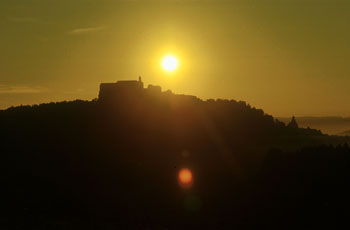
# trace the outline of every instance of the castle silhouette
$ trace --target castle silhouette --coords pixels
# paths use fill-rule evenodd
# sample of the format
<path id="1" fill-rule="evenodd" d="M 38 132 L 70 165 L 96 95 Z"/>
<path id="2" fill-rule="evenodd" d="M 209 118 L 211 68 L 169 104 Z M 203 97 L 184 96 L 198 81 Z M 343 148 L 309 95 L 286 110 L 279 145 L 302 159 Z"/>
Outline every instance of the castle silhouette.
<path id="1" fill-rule="evenodd" d="M 146 88 L 144 88 L 144 85 L 142 81 L 141 76 L 139 76 L 138 80 L 128 80 L 118 81 L 114 83 L 100 83 L 99 100 L 100 102 L 104 102 L 121 96 L 126 96 L 130 97 L 131 96 L 136 97 L 134 96 L 139 96 L 146 91 L 153 94 L 157 94 L 161 93 L 162 90 L 160 86 L 151 85 L 151 84 Z"/>
<path id="2" fill-rule="evenodd" d="M 140 98 L 145 95 L 161 95 L 162 91 L 161 86 L 153 85 L 149 84 L 147 88 L 144 88 L 144 84 L 142 80 L 141 76 L 139 76 L 138 80 L 124 80 L 118 81 L 114 83 L 101 83 L 100 86 L 98 101 L 102 103 L 106 103 L 110 104 L 119 99 L 119 100 L 123 99 L 128 103 L 133 103 Z M 299 126 L 294 116 L 292 116 L 291 121 L 287 125 L 287 127 L 297 130 Z M 175 95 L 180 99 L 193 99 L 195 100 L 199 98 L 189 95 Z M 168 93 L 172 94 L 172 93 L 169 89 L 164 93 Z M 211 99 L 207 100 L 211 102 Z"/>

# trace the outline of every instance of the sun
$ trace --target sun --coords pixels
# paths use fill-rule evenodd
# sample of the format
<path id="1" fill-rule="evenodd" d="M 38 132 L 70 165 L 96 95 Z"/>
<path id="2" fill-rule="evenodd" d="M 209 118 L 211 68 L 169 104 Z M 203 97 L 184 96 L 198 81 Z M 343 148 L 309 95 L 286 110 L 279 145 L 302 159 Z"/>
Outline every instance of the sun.
<path id="1" fill-rule="evenodd" d="M 165 70 L 170 72 L 175 70 L 177 68 L 178 64 L 178 63 L 177 59 L 173 56 L 167 56 L 163 58 L 162 62 L 162 66 Z"/>

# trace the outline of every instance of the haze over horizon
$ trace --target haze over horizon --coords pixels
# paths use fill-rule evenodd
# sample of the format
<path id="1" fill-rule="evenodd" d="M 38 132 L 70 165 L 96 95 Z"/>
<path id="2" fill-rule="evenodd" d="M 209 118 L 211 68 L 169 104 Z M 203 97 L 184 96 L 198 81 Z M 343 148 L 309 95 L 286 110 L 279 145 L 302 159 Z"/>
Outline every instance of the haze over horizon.
<path id="1" fill-rule="evenodd" d="M 246 1 L 240 0 L 224 1 L 137 1 L 83 0 L 68 1 L 20 0 L 16 1 L 4 0 L 0 4 L 0 26 L 1 30 L 0 47 L 0 109 L 19 104 L 35 104 L 44 102 L 80 99 L 91 99 L 97 97 L 99 84 L 103 82 L 114 82 L 119 80 L 134 79 L 141 75 L 145 84 L 160 85 L 164 90 L 171 89 L 174 93 L 194 95 L 202 99 L 219 98 L 242 100 L 274 116 L 350 116 L 349 83 L 350 33 L 347 29 L 350 19 L 350 2 L 343 0 L 294 0 L 284 1 L 272 0 Z M 179 62 L 178 69 L 170 74 L 161 68 L 161 59 L 168 54 L 175 55 Z"/>

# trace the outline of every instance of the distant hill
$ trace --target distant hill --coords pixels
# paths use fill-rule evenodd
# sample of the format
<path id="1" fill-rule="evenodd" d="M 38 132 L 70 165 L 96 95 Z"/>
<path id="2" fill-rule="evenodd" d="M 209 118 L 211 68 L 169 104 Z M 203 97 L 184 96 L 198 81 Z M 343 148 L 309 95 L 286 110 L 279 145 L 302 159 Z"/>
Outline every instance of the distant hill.
<path id="1" fill-rule="evenodd" d="M 346 117 L 296 117 L 296 119 L 300 127 L 304 127 L 305 128 L 309 127 L 315 129 L 320 130 L 324 133 L 332 135 L 343 135 L 342 133 L 345 131 L 350 129 L 350 118 Z M 283 122 L 289 122 L 291 118 L 285 117 L 280 117 L 276 118 Z"/>
<path id="2" fill-rule="evenodd" d="M 346 131 L 345 131 L 338 134 L 338 135 L 343 136 L 350 136 L 350 130 Z"/>
<path id="3" fill-rule="evenodd" d="M 229 227 L 249 226 L 256 227 L 271 221 L 284 225 L 289 217 L 295 220 L 301 214 L 310 218 L 310 213 L 315 213 L 315 219 L 325 215 L 309 201 L 316 202 L 320 199 L 307 199 L 307 196 L 318 194 L 327 203 L 332 190 L 314 190 L 312 186 L 331 188 L 335 177 L 342 181 L 348 174 L 348 137 L 341 137 L 324 135 L 320 131 L 306 128 L 298 128 L 297 119 L 286 125 L 243 101 L 217 99 L 204 101 L 194 96 L 178 95 L 155 86 L 144 88 L 141 82 L 130 81 L 120 83 L 102 84 L 99 98 L 91 101 L 74 101 L 15 107 L 0 111 L 0 144 L 1 148 L 0 173 L 2 184 L 1 196 L 5 198 L 0 209 L 2 229 L 18 228 L 46 229 L 48 225 L 60 229 L 132 229 L 153 228 L 162 229 L 207 228 L 220 229 Z M 193 172 L 193 183 L 186 187 L 181 187 L 178 174 L 183 167 Z M 343 202 L 331 203 L 333 209 Z M 294 210 L 300 206 L 302 211 Z M 300 154 L 297 149 L 304 149 Z M 327 146 L 315 148 L 311 146 Z M 324 175 L 328 177 L 322 181 Z"/>

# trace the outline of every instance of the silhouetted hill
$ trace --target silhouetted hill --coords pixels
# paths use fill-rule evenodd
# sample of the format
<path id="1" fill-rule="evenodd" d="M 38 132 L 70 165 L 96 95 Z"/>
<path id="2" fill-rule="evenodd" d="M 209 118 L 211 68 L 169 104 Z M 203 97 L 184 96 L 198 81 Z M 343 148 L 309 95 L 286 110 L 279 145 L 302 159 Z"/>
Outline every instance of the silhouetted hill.
<path id="1" fill-rule="evenodd" d="M 343 136 L 350 136 L 350 130 L 346 131 L 345 131 L 338 134 L 338 135 Z"/>
<path id="2" fill-rule="evenodd" d="M 286 197 L 263 197 L 278 185 L 278 181 L 270 181 L 270 175 L 281 175 L 279 179 L 289 186 L 304 189 L 304 183 L 291 180 L 295 167 L 289 164 L 295 162 L 294 151 L 306 146 L 310 148 L 296 154 L 305 157 L 298 158 L 298 167 L 304 167 L 298 173 L 298 177 L 304 174 L 310 179 L 328 177 L 327 171 L 322 171 L 328 162 L 323 157 L 331 158 L 334 162 L 330 170 L 340 170 L 342 176 L 348 175 L 348 168 L 336 166 L 348 163 L 349 147 L 311 149 L 310 146 L 345 144 L 350 138 L 324 135 L 318 130 L 298 128 L 294 123 L 288 126 L 244 102 L 231 100 L 201 100 L 193 96 L 175 95 L 169 91 L 163 92 L 157 87 L 142 88 L 139 83 L 131 82 L 117 85 L 102 85 L 99 100 L 64 102 L 15 107 L 0 111 L 1 169 L 1 178 L 4 185 L 1 195 L 6 198 L 1 209 L 1 224 L 6 227 L 59 228 L 68 229 L 85 228 L 96 229 L 125 228 L 215 228 L 257 226 L 270 218 L 266 213 L 285 214 L 284 218 L 289 218 L 291 211 L 284 204 Z M 189 168 L 193 174 L 193 184 L 188 188 L 180 187 L 177 176 L 181 168 Z M 270 200 L 278 209 L 265 207 L 271 211 L 264 213 L 264 206 Z M 320 175 L 308 170 L 309 165 L 321 171 Z M 299 208 L 303 207 L 303 200 L 297 194 Z M 312 196 L 310 188 L 305 186 L 305 194 Z M 278 170 L 292 170 L 285 176 Z M 322 167 L 318 168 L 317 161 L 321 157 Z M 327 179 L 322 186 L 327 186 L 331 179 Z M 280 151 L 269 153 L 272 148 Z M 319 149 L 324 155 L 316 155 Z M 287 195 L 292 191 L 282 190 Z M 320 191 L 320 195 L 330 195 Z M 338 176 L 337 172 L 329 178 Z M 282 203 L 277 204 L 279 198 Z"/>
<path id="3" fill-rule="evenodd" d="M 350 205 L 348 179 L 350 175 L 350 150 L 348 145 L 342 145 L 335 148 L 331 146 L 321 146 L 301 149 L 296 152 L 283 152 L 279 150 L 272 150 L 266 158 L 262 168 L 255 180 L 254 195 L 251 196 L 255 201 L 253 208 L 257 218 L 251 217 L 261 226 L 267 225 L 273 228 L 281 228 L 296 229 L 306 225 L 312 229 L 320 228 L 324 229 L 329 228 L 336 229 L 350 226 L 346 221 L 348 217 L 347 207 Z"/>

